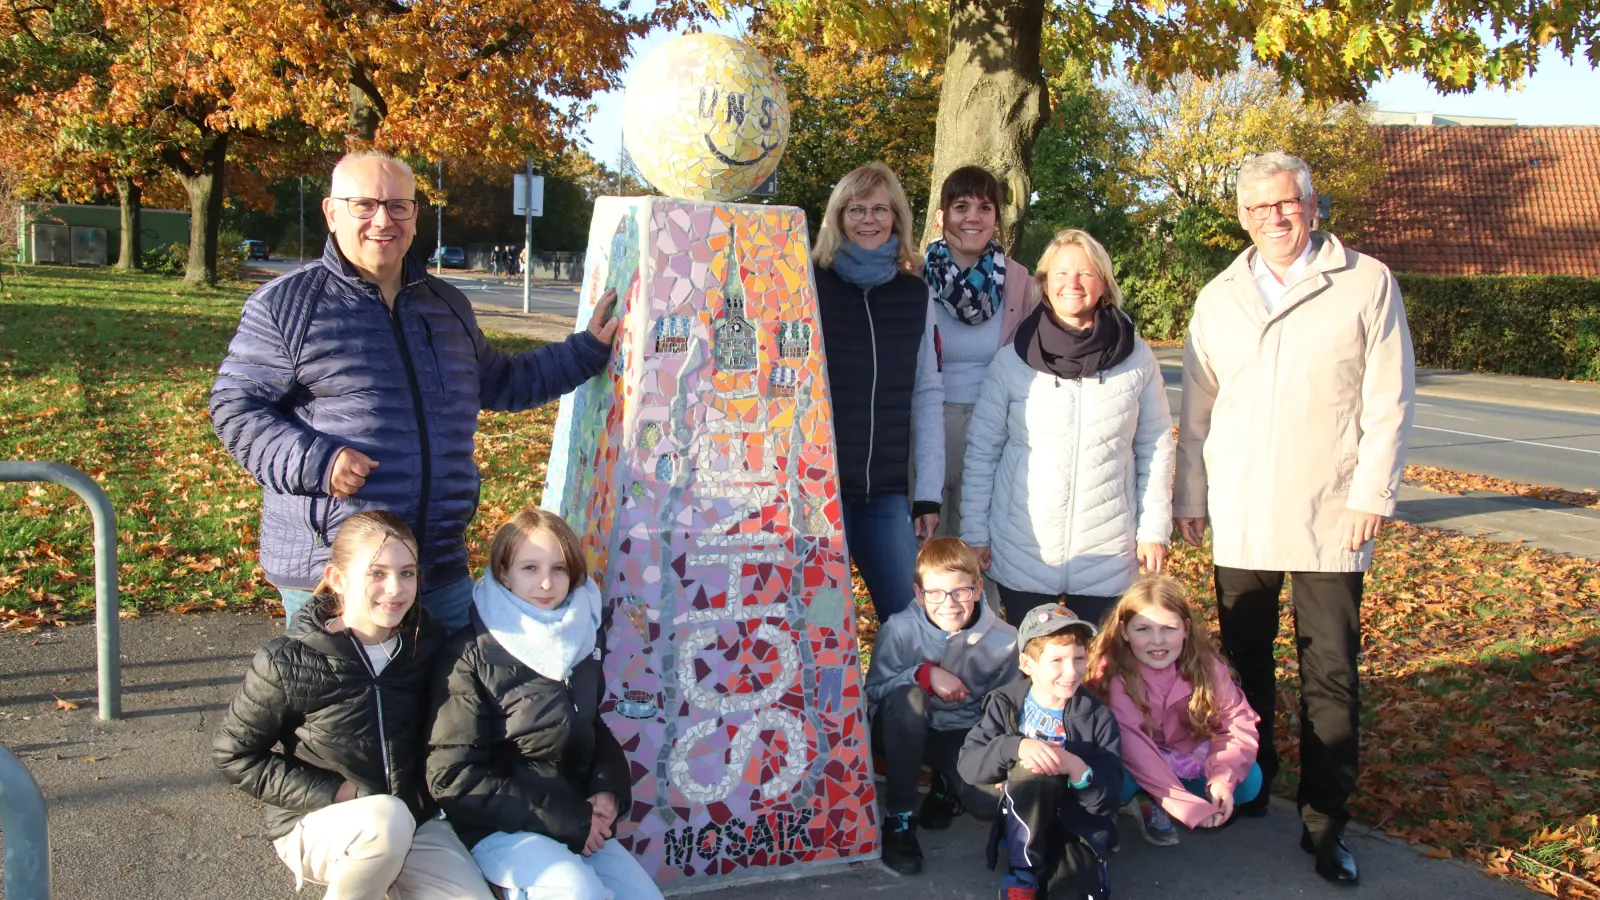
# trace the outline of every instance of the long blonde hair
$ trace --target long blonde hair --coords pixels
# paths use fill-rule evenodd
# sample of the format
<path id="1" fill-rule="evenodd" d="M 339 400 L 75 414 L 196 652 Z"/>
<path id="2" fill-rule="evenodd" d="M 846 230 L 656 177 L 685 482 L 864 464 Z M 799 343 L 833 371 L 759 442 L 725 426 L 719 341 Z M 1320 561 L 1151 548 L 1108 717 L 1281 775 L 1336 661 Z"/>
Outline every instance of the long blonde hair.
<path id="1" fill-rule="evenodd" d="M 898 263 L 902 271 L 915 274 L 923 268 L 923 257 L 913 233 L 912 214 L 901 183 L 891 168 L 881 162 L 873 162 L 859 167 L 846 174 L 835 186 L 830 196 L 812 255 L 814 264 L 824 268 L 831 268 L 841 245 L 846 239 L 843 229 L 843 217 L 850 201 L 865 196 L 881 186 L 889 196 L 894 218 L 893 234 L 899 239 Z"/>
<path id="2" fill-rule="evenodd" d="M 1140 665 L 1122 631 L 1135 615 L 1158 606 L 1176 615 L 1184 623 L 1185 643 L 1175 664 L 1180 674 L 1192 688 L 1188 705 L 1189 726 L 1194 736 L 1205 737 L 1218 733 L 1220 723 L 1215 721 L 1218 672 L 1228 671 L 1226 665 L 1212 644 L 1182 585 L 1172 577 L 1144 576 L 1123 595 L 1109 616 L 1090 649 L 1087 671 L 1091 673 L 1090 687 L 1103 698 L 1107 698 L 1112 679 L 1120 679 L 1125 691 L 1142 713 L 1147 734 L 1151 726 L 1151 709 L 1140 674 Z"/>

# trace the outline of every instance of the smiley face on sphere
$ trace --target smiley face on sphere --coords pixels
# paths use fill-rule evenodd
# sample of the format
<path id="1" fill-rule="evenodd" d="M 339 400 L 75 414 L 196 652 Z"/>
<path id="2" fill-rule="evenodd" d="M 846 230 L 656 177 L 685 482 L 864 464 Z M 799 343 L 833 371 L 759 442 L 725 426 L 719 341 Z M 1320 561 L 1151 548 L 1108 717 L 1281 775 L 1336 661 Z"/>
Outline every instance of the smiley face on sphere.
<path id="1" fill-rule="evenodd" d="M 787 140 L 790 120 L 787 94 L 768 61 L 750 45 L 720 34 L 684 34 L 651 54 L 633 74 L 623 100 L 624 144 L 637 166 L 654 187 L 666 195 L 695 200 L 730 201 L 748 195 L 775 171 Z"/>

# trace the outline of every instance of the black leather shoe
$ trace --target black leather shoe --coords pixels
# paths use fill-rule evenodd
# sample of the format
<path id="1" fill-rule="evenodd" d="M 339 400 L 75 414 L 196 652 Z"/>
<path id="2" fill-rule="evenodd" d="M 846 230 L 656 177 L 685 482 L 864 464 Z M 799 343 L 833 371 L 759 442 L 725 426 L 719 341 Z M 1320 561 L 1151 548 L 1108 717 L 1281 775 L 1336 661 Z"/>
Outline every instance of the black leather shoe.
<path id="1" fill-rule="evenodd" d="M 1301 847 L 1305 852 L 1316 856 L 1315 869 L 1318 875 L 1330 882 L 1352 886 L 1358 885 L 1359 875 L 1355 858 L 1340 835 L 1324 850 L 1319 852 L 1308 831 L 1303 828 L 1301 842 Z"/>

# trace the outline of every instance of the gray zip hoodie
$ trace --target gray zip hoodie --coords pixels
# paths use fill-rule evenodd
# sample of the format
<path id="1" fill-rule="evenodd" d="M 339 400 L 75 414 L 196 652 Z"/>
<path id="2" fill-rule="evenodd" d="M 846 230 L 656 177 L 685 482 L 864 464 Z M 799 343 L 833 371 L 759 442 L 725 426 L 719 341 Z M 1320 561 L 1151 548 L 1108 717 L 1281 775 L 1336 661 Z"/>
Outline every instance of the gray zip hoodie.
<path id="1" fill-rule="evenodd" d="M 878 706 L 891 690 L 903 684 L 915 684 L 918 667 L 931 661 L 960 679 L 970 692 L 966 700 L 950 704 L 930 694 L 931 728 L 948 731 L 967 730 L 977 724 L 981 717 L 983 698 L 992 690 L 1020 678 L 1016 629 L 996 616 L 981 600 L 975 620 L 962 630 L 951 633 L 942 630 L 930 620 L 920 602 L 915 602 L 889 618 L 877 633 L 865 686 L 869 704 L 869 716 L 876 716 Z"/>

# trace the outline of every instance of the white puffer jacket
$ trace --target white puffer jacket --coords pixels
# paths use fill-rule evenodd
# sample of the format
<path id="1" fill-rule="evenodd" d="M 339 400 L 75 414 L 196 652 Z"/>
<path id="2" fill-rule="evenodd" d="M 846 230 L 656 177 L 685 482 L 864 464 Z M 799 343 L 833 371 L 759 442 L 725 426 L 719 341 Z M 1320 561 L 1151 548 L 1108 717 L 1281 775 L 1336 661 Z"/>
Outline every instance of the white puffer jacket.
<path id="1" fill-rule="evenodd" d="M 1000 584 L 1020 591 L 1112 597 L 1124 593 L 1139 572 L 1135 546 L 1140 542 L 1169 544 L 1175 447 L 1171 417 L 1158 362 L 1147 344 L 1137 338 L 1131 356 L 1117 365 L 1088 379 L 1069 380 L 1035 371 L 1012 349 L 1002 350 L 991 365 L 972 416 L 963 468 L 962 536 L 970 545 L 990 547 L 993 562 L 987 574 Z"/>

